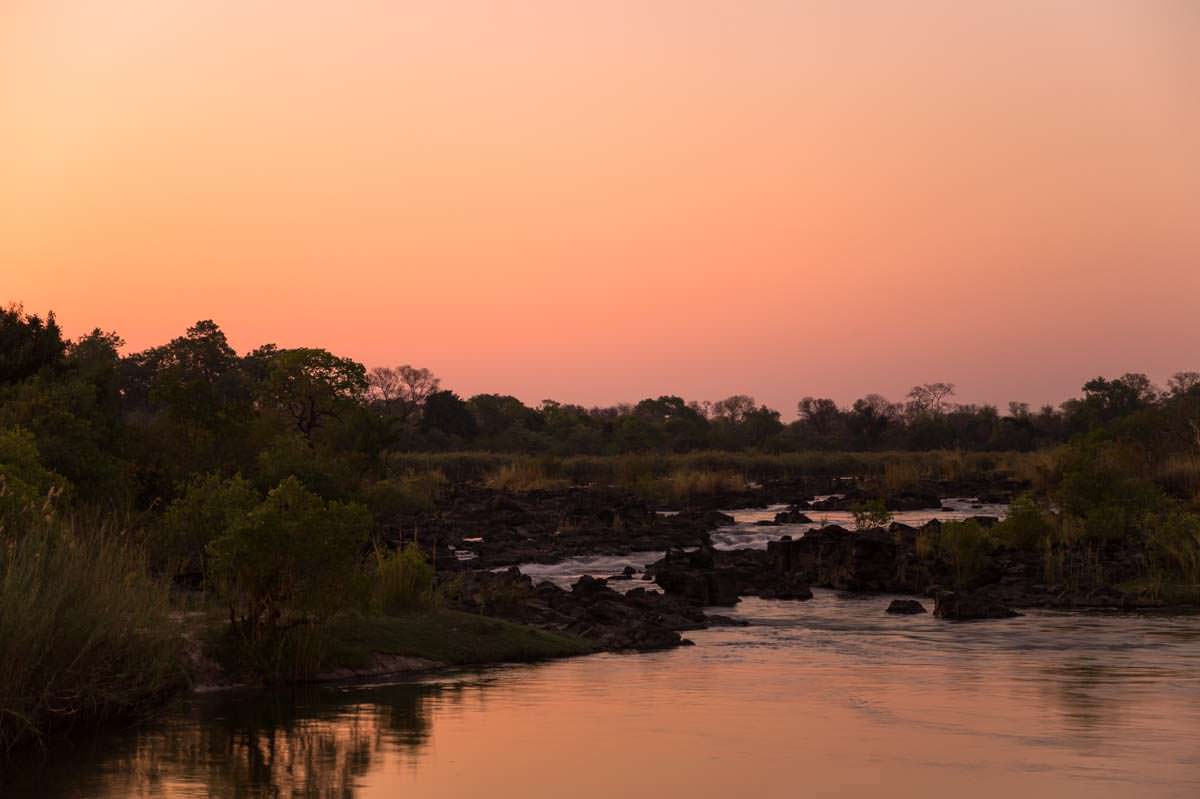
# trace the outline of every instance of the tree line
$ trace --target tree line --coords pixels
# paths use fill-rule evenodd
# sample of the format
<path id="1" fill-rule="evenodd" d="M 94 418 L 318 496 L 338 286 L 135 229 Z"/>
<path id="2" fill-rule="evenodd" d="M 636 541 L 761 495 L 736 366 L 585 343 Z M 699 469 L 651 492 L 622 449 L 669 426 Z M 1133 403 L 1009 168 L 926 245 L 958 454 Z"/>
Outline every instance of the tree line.
<path id="1" fill-rule="evenodd" d="M 31 460 L 65 480 L 82 500 L 96 501 L 120 498 L 144 503 L 169 497 L 191 476 L 213 472 L 259 475 L 266 486 L 294 474 L 324 496 L 336 496 L 338 481 L 352 482 L 379 471 L 388 452 L 476 450 L 559 455 L 725 450 L 758 452 L 913 450 L 1026 451 L 1051 446 L 1187 394 L 1200 386 L 1200 373 L 1180 372 L 1161 390 L 1141 373 L 1087 381 L 1080 397 L 1035 410 L 1012 402 L 1003 414 L 995 405 L 955 404 L 953 383 L 916 385 L 901 403 L 872 393 L 845 407 L 828 398 L 806 397 L 798 401 L 796 421 L 783 422 L 780 412 L 739 394 L 709 404 L 667 395 L 609 407 L 586 407 L 547 400 L 532 408 L 508 394 L 480 394 L 463 399 L 428 370 L 407 365 L 372 369 L 321 348 L 282 348 L 270 343 L 239 355 L 214 321 L 200 321 L 166 344 L 127 354 L 118 334 L 98 329 L 72 340 L 64 337 L 53 314 L 42 317 L 13 304 L 0 312 L 0 461 Z M 9 465 L 7 480 L 20 479 Z"/>

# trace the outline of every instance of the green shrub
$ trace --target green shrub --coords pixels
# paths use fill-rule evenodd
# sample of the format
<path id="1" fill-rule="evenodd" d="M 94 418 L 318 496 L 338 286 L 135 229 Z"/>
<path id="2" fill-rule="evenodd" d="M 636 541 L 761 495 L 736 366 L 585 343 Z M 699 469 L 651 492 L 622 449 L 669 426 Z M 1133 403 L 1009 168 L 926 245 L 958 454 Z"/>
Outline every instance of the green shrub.
<path id="1" fill-rule="evenodd" d="M 376 550 L 372 588 L 372 610 L 387 615 L 396 615 L 407 612 L 432 608 L 437 604 L 433 585 L 434 572 L 420 547 L 415 544 L 410 544 L 402 549 L 388 552 Z"/>
<path id="2" fill-rule="evenodd" d="M 448 486 L 448 482 L 441 469 L 424 472 L 411 471 L 400 477 L 378 481 L 368 486 L 363 493 L 364 500 L 378 521 L 388 521 L 399 517 L 432 511 Z"/>
<path id="3" fill-rule="evenodd" d="M 48 522 L 31 515 L 19 533 L 0 536 L 0 752 L 45 736 L 141 714 L 184 682 L 181 640 L 169 616 L 168 586 L 148 576 L 144 558 L 121 531 L 103 526 L 85 529 L 60 520 Z"/>
<path id="4" fill-rule="evenodd" d="M 1030 495 L 1022 495 L 1011 504 L 1007 517 L 993 529 L 993 534 L 998 540 L 1015 549 L 1030 551 L 1039 550 L 1043 545 L 1043 541 L 1054 534 L 1054 525 L 1048 515 Z"/>
<path id="5" fill-rule="evenodd" d="M 35 439 L 31 433 L 20 428 L 0 429 L 0 534 L 7 526 L 25 524 L 27 512 L 40 510 L 48 503 L 53 504 L 66 492 L 68 485 L 66 480 L 45 467 L 41 460 Z"/>
<path id="6" fill-rule="evenodd" d="M 1134 464 L 1135 457 L 1115 445 L 1083 440 L 1066 449 L 1063 454 L 1061 481 L 1053 495 L 1063 514 L 1081 521 L 1083 538 L 1098 542 L 1119 540 L 1136 534 L 1144 519 L 1149 515 L 1163 512 L 1168 506 L 1168 501 L 1159 488 L 1150 481 L 1139 476 Z"/>
<path id="7" fill-rule="evenodd" d="M 978 578 L 985 565 L 993 547 L 993 541 L 986 529 L 976 521 L 971 521 L 947 523 L 942 526 L 938 543 L 939 549 L 953 570 L 956 587 L 967 587 Z"/>
<path id="8" fill-rule="evenodd" d="M 1177 511 L 1155 518 L 1148 524 L 1147 547 L 1151 568 L 1163 581 L 1181 584 L 1195 591 L 1200 591 L 1200 515 Z"/>
<path id="9" fill-rule="evenodd" d="M 158 556 L 177 573 L 189 571 L 206 572 L 206 555 L 208 544 L 244 520 L 245 516 L 259 503 L 260 498 L 249 482 L 239 475 L 229 479 L 223 479 L 216 473 L 194 477 L 184 488 L 180 496 L 171 502 L 161 520 L 160 535 L 155 543 Z"/>
<path id="10" fill-rule="evenodd" d="M 266 628 L 277 627 L 281 621 L 297 622 L 318 620 L 353 603 L 361 590 L 359 555 L 373 526 L 370 513 L 363 505 L 326 502 L 306 489 L 297 478 L 291 476 L 270 492 L 263 502 L 208 546 L 211 571 L 237 625 L 253 640 Z"/>
<path id="11" fill-rule="evenodd" d="M 874 500 L 863 505 L 855 506 L 852 510 L 856 529 L 861 530 L 887 527 L 893 520 L 893 514 L 887 510 L 885 503 L 881 500 Z"/>

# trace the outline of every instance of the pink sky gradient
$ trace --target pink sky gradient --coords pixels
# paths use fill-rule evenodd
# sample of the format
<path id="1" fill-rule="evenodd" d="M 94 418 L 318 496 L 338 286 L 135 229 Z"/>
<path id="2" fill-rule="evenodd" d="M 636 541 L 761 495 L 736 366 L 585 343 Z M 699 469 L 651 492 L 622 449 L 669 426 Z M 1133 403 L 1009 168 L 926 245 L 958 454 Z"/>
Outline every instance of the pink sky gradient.
<path id="1" fill-rule="evenodd" d="M 914 382 L 955 381 L 961 400 L 1059 402 L 1093 375 L 1200 369 L 1200 5 L 1187 0 L 1039 2 L 487 2 L 194 2 L 190 0 L 8 0 L 0 5 L 0 301 L 22 300 L 30 311 L 55 310 L 72 336 L 94 326 L 118 330 L 134 349 L 165 341 L 199 318 L 215 318 L 241 351 L 262 343 L 322 346 L 374 366 L 408 362 L 429 367 L 463 395 L 487 391 L 594 404 L 672 393 L 698 399 L 748 392 L 787 413 L 807 393 L 848 401 L 873 390 L 899 399 Z"/>

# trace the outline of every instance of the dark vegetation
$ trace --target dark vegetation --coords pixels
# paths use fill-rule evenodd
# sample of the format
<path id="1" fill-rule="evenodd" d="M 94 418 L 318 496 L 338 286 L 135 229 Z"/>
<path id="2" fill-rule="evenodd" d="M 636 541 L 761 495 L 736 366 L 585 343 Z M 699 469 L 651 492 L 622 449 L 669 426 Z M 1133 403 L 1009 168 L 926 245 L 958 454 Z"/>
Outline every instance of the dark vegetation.
<path id="1" fill-rule="evenodd" d="M 382 651 L 455 663 L 572 653 L 596 645 L 573 636 L 609 629 L 576 608 L 580 597 L 542 596 L 566 636 L 466 621 L 458 610 L 487 611 L 504 600 L 440 580 L 430 556 L 431 535 L 450 536 L 455 511 L 475 507 L 481 518 L 530 514 L 503 497 L 542 497 L 557 503 L 548 529 L 563 547 L 573 546 L 575 492 L 616 492 L 635 515 L 604 511 L 611 537 L 671 542 L 671 532 L 716 526 L 707 517 L 682 515 L 675 528 L 654 519 L 655 508 L 703 510 L 804 497 L 840 486 L 861 497 L 863 529 L 886 530 L 888 509 L 912 496 L 964 487 L 1025 492 L 1000 526 L 944 525 L 914 537 L 913 548 L 958 588 L 979 584 L 999 558 L 1025 557 L 1049 582 L 1085 586 L 1114 584 L 1163 601 L 1189 601 L 1200 585 L 1200 374 L 1181 373 L 1161 392 L 1141 374 L 1089 381 L 1079 399 L 1040 409 L 954 405 L 951 384 L 918 385 L 901 404 L 872 394 L 844 408 L 827 399 L 803 398 L 794 422 L 742 395 L 703 405 L 665 396 L 612 408 L 589 408 L 546 401 L 534 408 L 501 394 L 460 398 L 424 368 L 373 369 L 321 349 L 263 346 L 239 356 L 214 322 L 202 321 L 165 345 L 126 355 L 119 335 L 101 330 L 67 341 L 51 315 L 41 318 L 14 306 L 0 311 L 0 751 L 52 731 L 139 713 L 186 680 L 184 642 L 199 637 L 228 671 L 261 679 L 302 677 Z M 647 601 L 596 595 L 613 619 Z M 474 642 L 435 633 L 485 624 Z M 200 633 L 178 620 L 202 618 Z"/>

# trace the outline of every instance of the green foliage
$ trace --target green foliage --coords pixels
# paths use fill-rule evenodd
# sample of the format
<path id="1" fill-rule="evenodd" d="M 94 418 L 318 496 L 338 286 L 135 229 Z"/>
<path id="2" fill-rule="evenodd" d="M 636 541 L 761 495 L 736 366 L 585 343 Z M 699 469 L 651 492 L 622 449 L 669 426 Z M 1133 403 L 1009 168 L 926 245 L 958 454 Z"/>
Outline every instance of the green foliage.
<path id="1" fill-rule="evenodd" d="M 229 479 L 222 479 L 220 475 L 214 473 L 193 478 L 182 491 L 181 495 L 171 502 L 162 518 L 156 553 L 161 560 L 170 564 L 176 572 L 205 572 L 206 549 L 211 542 L 243 522 L 246 516 L 258 505 L 260 498 L 249 482 L 239 475 Z"/>
<path id="2" fill-rule="evenodd" d="M 856 529 L 861 530 L 887 527 L 893 520 L 893 514 L 887 510 L 886 505 L 883 500 L 873 500 L 863 505 L 856 506 L 852 510 Z"/>
<path id="3" fill-rule="evenodd" d="M 1015 549 L 1030 551 L 1036 551 L 1043 547 L 1043 541 L 1054 535 L 1055 529 L 1053 519 L 1041 508 L 1031 495 L 1022 495 L 1011 504 L 1007 517 L 993 529 L 993 534 L 998 540 Z"/>
<path id="4" fill-rule="evenodd" d="M 1146 516 L 1164 511 L 1168 504 L 1161 490 L 1149 480 L 1139 477 L 1128 453 L 1115 445 L 1099 443 L 1093 438 L 1074 443 L 1062 453 L 1062 478 L 1053 496 L 1062 513 L 1081 522 L 1084 537 L 1094 541 L 1111 541 L 1134 535 Z"/>
<path id="5" fill-rule="evenodd" d="M 317 620 L 354 603 L 361 590 L 359 555 L 373 525 L 370 513 L 363 505 L 323 501 L 294 477 L 282 481 L 260 505 L 244 516 L 242 520 L 210 543 L 208 548 L 212 574 L 239 627 L 251 640 L 283 621 L 302 622 Z"/>
<path id="6" fill-rule="evenodd" d="M 62 477 L 52 472 L 42 464 L 35 439 L 28 431 L 17 429 L 0 429 L 0 535 L 14 523 L 22 521 L 28 511 L 39 508 L 48 501 L 52 502 L 67 490 L 67 483 Z"/>
<path id="7" fill-rule="evenodd" d="M 365 397 L 368 385 L 365 367 L 349 358 L 338 357 L 323 349 L 309 348 L 283 350 L 271 349 L 265 360 L 267 368 L 265 381 L 261 385 L 261 394 L 264 401 L 272 404 L 293 421 L 296 430 L 307 438 L 311 438 L 315 430 L 331 419 L 337 419 L 342 411 Z"/>
<path id="8" fill-rule="evenodd" d="M 436 605 L 436 597 L 433 586 L 434 572 L 420 547 L 411 543 L 399 551 L 376 551 L 372 584 L 372 609 L 385 615 L 395 615 L 416 610 L 430 609 Z"/>
<path id="9" fill-rule="evenodd" d="M 379 522 L 388 522 L 399 518 L 433 510 L 450 482 L 439 469 L 427 472 L 410 472 L 400 477 L 377 481 L 367 486 L 363 492 L 363 499 Z"/>
<path id="10" fill-rule="evenodd" d="M 168 587 L 148 576 L 142 554 L 127 541 L 127 534 L 108 525 L 85 528 L 31 514 L 20 529 L 11 529 L 0 536 L 0 751 L 57 733 L 139 714 L 171 692 L 185 678 L 181 665 L 181 641 L 169 616 Z"/>
<path id="11" fill-rule="evenodd" d="M 295 476 L 310 490 L 324 498 L 346 500 L 357 492 L 359 480 L 347 459 L 335 451 L 315 445 L 303 436 L 293 432 L 280 435 L 259 453 L 255 465 L 255 483 L 261 490 L 268 490 L 289 477 Z"/>
<path id="12" fill-rule="evenodd" d="M 1165 515 L 1153 518 L 1148 526 L 1148 553 L 1152 572 L 1159 582 L 1175 583 L 1184 587 L 1195 597 L 1200 597 L 1200 514 L 1175 511 Z"/>
<path id="13" fill-rule="evenodd" d="M 994 542 L 988 531 L 977 522 L 971 521 L 947 523 L 942 525 L 938 541 L 938 549 L 953 569 L 956 587 L 962 588 L 970 586 L 980 575 L 994 547 Z"/>
<path id="14" fill-rule="evenodd" d="M 36 315 L 26 314 L 21 306 L 14 304 L 0 310 L 0 384 L 14 382 L 30 377 L 45 368 L 57 365 L 62 359 L 66 346 L 53 313 L 48 314 L 45 320 Z"/>

